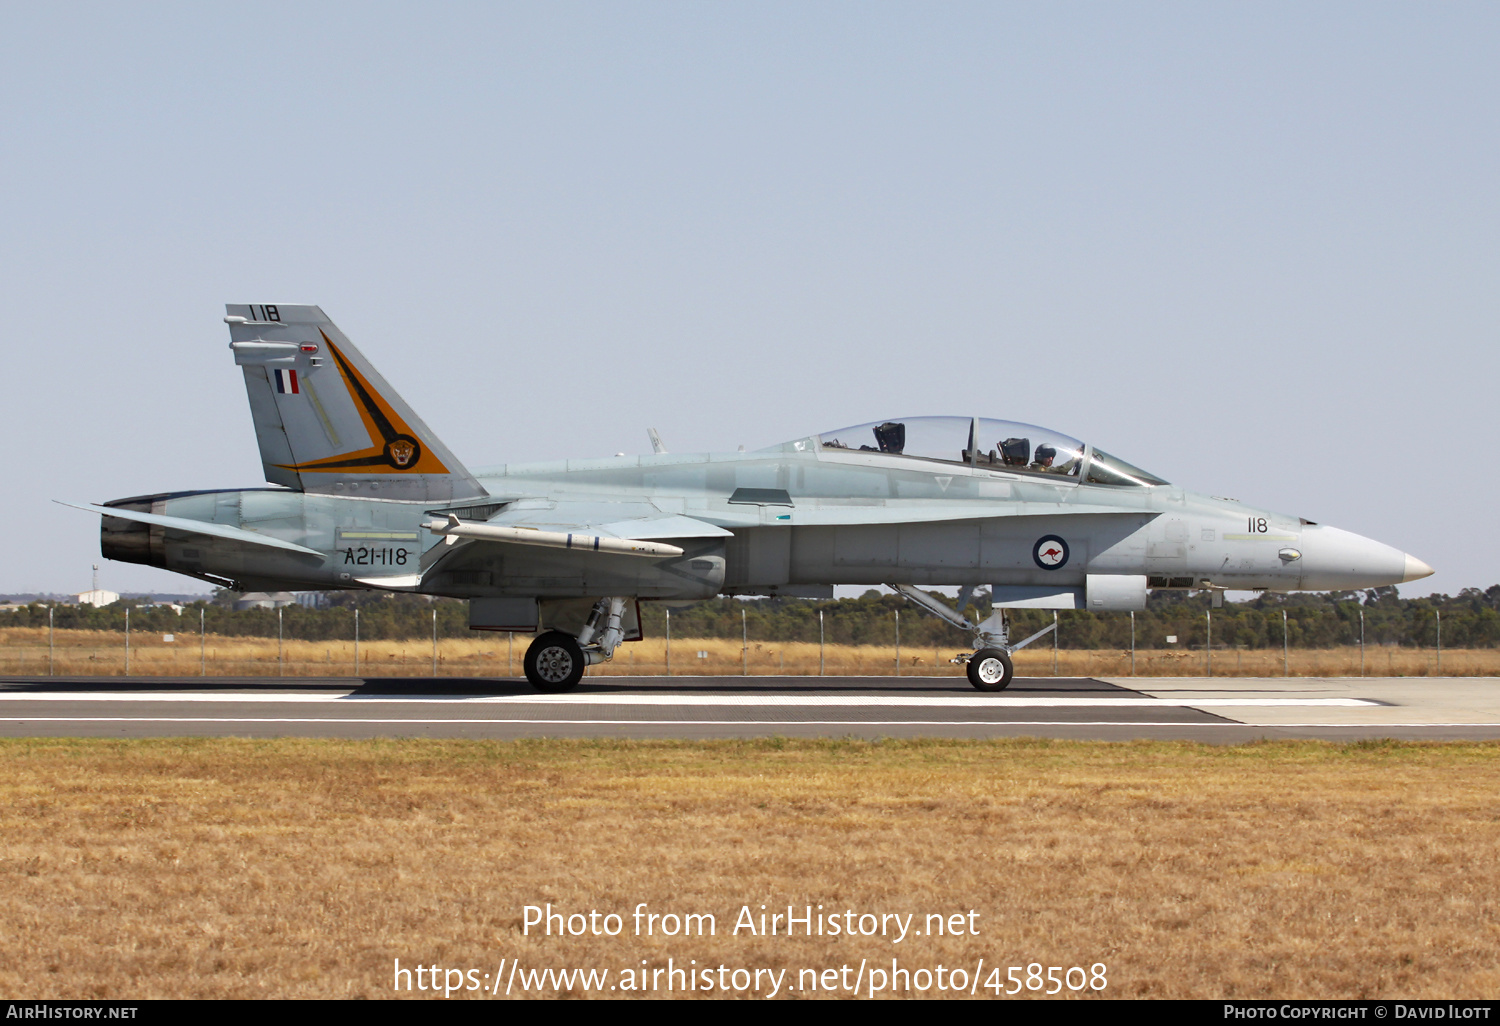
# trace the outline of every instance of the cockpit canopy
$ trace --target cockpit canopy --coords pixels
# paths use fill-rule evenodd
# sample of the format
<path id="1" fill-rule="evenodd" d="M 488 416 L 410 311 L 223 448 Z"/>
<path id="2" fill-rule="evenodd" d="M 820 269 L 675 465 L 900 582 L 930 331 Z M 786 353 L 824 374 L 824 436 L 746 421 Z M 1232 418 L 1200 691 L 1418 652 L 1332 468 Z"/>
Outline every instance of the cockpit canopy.
<path id="1" fill-rule="evenodd" d="M 815 436 L 821 449 L 878 452 L 903 457 L 1026 474 L 1047 474 L 1082 480 L 1090 484 L 1147 487 L 1167 482 L 1071 437 L 1033 425 L 982 418 L 952 417 L 913 417 L 866 423 Z"/>

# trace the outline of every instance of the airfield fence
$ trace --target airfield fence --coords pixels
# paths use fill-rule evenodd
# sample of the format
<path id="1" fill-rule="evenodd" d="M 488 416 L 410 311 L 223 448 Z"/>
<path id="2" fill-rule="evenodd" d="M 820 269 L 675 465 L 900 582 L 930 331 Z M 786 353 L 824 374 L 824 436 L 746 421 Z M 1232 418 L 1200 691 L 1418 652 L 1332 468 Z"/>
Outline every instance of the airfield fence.
<path id="1" fill-rule="evenodd" d="M 264 677 L 521 677 L 523 657 L 532 635 L 495 633 L 456 637 L 363 640 L 238 637 L 210 634 L 11 627 L 0 629 L 0 673 L 13 676 Z M 1225 644 L 1212 647 L 1067 648 L 1065 631 L 1054 648 L 1050 635 L 1015 656 L 1017 674 L 1024 676 L 1500 676 L 1500 648 L 1423 648 L 1388 644 L 1359 646 L 1262 648 Z M 747 634 L 742 639 L 653 637 L 620 646 L 613 661 L 588 668 L 589 675 L 960 676 L 964 668 L 950 660 L 965 648 L 961 645 L 842 644 L 754 639 Z"/>
<path id="2" fill-rule="evenodd" d="M 233 609 L 229 595 L 184 606 L 151 606 L 129 599 L 103 608 L 35 603 L 0 612 L 0 672 L 16 675 L 187 676 L 519 676 L 530 636 L 468 631 L 466 602 L 417 596 L 336 593 L 327 607 Z M 1500 590 L 1499 586 L 1407 600 L 1390 588 L 1361 593 L 1269 595 L 1212 609 L 1207 596 L 1154 592 L 1146 610 L 1135 614 L 1014 610 L 1012 637 L 1019 640 L 1054 623 L 1057 629 L 1015 656 L 1018 674 L 1099 676 L 1500 675 Z M 589 668 L 592 675 L 695 675 L 958 675 L 964 670 L 952 657 L 968 649 L 966 635 L 890 595 L 871 591 L 857 599 L 821 600 L 720 598 L 684 605 L 641 604 L 644 640 L 623 645 L 612 662 Z M 983 596 L 967 615 L 980 618 L 988 613 Z"/>

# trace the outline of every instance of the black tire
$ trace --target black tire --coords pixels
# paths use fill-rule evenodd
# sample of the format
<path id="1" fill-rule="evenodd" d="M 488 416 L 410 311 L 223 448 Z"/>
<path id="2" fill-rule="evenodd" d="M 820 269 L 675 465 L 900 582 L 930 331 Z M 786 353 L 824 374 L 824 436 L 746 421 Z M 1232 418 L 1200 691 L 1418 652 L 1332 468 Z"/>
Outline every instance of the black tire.
<path id="1" fill-rule="evenodd" d="M 528 648 L 523 660 L 525 676 L 538 691 L 549 693 L 565 692 L 574 688 L 582 678 L 586 664 L 582 648 L 573 636 L 559 631 L 548 631 L 536 638 Z"/>
<path id="2" fill-rule="evenodd" d="M 1003 691 L 1013 680 L 1013 664 L 1008 654 L 998 649 L 982 649 L 975 653 L 967 663 L 967 675 L 972 686 L 980 691 L 991 692 Z"/>

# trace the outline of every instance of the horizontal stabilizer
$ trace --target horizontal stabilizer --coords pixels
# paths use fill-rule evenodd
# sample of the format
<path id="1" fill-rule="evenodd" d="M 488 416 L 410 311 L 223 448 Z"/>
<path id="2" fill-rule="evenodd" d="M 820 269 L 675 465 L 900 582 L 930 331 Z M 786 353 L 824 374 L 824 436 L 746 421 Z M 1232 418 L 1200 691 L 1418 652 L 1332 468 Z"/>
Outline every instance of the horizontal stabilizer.
<path id="1" fill-rule="evenodd" d="M 300 545 L 253 531 L 226 525 L 85 503 L 72 503 L 55 500 L 58 504 L 101 514 L 105 516 L 145 523 L 183 532 L 208 536 L 263 547 L 277 549 L 326 559 L 326 554 Z"/>

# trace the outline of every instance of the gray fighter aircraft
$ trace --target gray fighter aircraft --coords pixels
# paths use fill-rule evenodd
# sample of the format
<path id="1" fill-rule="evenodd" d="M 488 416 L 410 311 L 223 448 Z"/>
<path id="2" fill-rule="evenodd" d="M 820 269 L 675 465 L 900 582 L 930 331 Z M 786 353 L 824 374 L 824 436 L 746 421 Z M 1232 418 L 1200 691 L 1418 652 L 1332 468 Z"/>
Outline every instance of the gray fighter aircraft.
<path id="1" fill-rule="evenodd" d="M 1012 642 L 1007 609 L 1139 610 L 1152 589 L 1318 590 L 1367 588 L 1412 581 L 1433 573 L 1421 560 L 1365 537 L 1228 499 L 1190 493 L 1075 438 L 1035 426 L 973 416 L 893 418 L 803 437 L 749 453 L 667 453 L 651 430 L 652 454 L 498 466 L 471 473 L 436 437 L 317 306 L 228 305 L 232 352 L 243 373 L 267 481 L 274 487 L 153 494 L 80 507 L 103 513 L 101 548 L 106 558 L 157 566 L 237 590 L 375 589 L 467 598 L 472 629 L 536 632 L 523 663 L 528 680 L 542 692 L 572 689 L 588 665 L 610 659 L 621 643 L 640 638 L 639 600 L 693 600 L 724 594 L 829 597 L 834 585 L 889 585 L 919 607 L 970 633 L 976 650 L 964 659 L 974 688 L 997 692 L 1012 680 L 1011 653 L 1042 635 Z M 990 585 L 995 613 L 977 624 L 962 614 L 973 588 Z M 958 610 L 919 586 L 961 587 Z"/>

